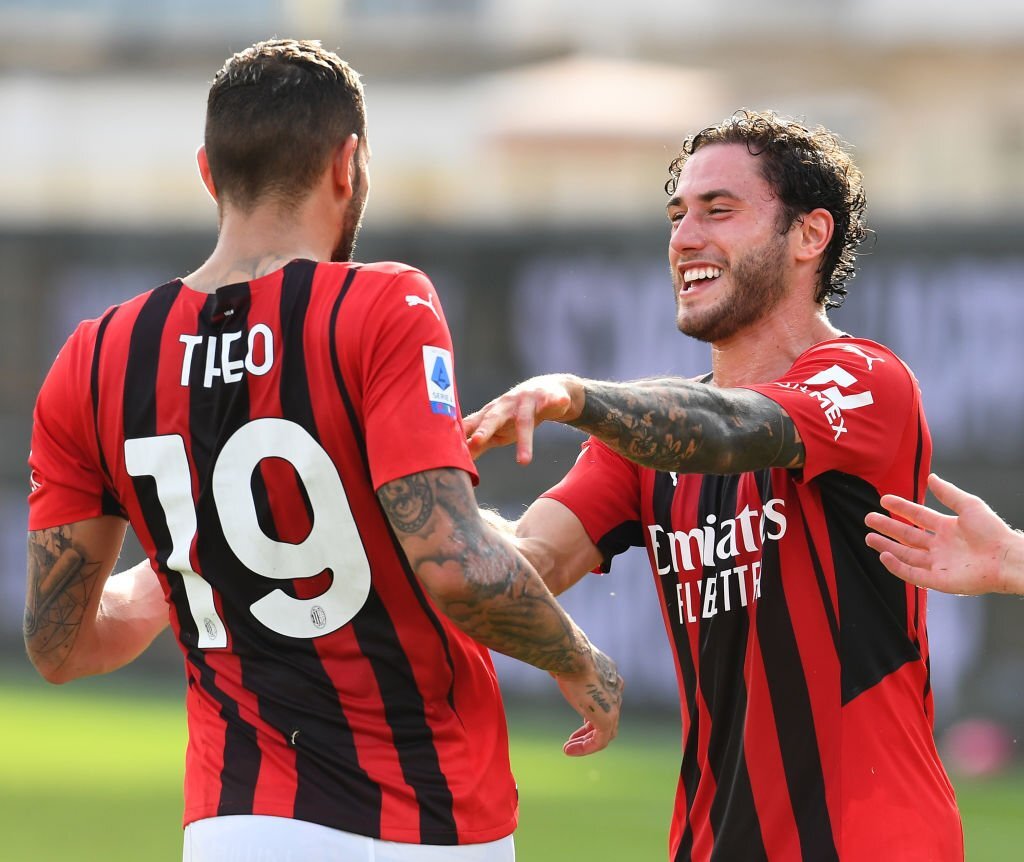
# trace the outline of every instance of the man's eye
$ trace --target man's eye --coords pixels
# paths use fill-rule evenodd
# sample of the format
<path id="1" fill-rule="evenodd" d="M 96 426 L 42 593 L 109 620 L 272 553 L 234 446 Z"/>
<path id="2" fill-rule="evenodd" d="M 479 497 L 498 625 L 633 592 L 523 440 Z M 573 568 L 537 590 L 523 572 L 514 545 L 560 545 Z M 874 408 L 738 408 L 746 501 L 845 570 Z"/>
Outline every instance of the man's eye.
<path id="1" fill-rule="evenodd" d="M 708 210 L 708 215 L 713 215 L 726 214 L 730 212 L 730 210 L 726 208 L 722 207 L 715 207 Z"/>

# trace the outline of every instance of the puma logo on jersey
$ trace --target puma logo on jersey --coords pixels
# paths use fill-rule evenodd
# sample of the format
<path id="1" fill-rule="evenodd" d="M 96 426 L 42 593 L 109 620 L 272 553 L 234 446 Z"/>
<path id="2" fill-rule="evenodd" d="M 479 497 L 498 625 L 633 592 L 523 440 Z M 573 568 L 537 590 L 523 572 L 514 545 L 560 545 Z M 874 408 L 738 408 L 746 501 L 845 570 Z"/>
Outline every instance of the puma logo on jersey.
<path id="1" fill-rule="evenodd" d="M 408 295 L 404 298 L 409 307 L 420 305 L 427 307 L 440 322 L 440 316 L 432 301 L 432 293 L 428 292 L 426 300 L 416 295 Z"/>
<path id="2" fill-rule="evenodd" d="M 848 352 L 856 354 L 865 360 L 867 364 L 867 369 L 869 372 L 873 370 L 872 366 L 874 362 L 884 363 L 885 359 L 881 357 L 871 355 L 854 345 L 842 344 L 839 348 Z"/>

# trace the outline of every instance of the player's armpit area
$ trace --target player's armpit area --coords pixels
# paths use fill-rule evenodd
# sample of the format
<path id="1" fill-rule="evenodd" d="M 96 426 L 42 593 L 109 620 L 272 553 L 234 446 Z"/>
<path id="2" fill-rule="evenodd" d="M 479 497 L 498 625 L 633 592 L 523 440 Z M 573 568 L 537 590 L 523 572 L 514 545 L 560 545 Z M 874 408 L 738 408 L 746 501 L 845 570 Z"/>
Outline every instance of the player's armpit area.
<path id="1" fill-rule="evenodd" d="M 454 468 L 421 472 L 383 485 L 377 495 L 415 573 L 437 606 L 462 630 L 490 648 L 555 673 L 577 673 L 591 650 L 586 639 L 565 613 L 533 569 L 508 540 L 481 519 L 468 473 Z"/>
<path id="2" fill-rule="evenodd" d="M 125 532 L 125 521 L 106 516 L 72 524 L 29 532 L 26 600 L 23 630 L 28 655 L 41 674 L 52 681 L 63 681 L 59 673 L 74 651 L 84 624 L 94 619 L 103 584 L 110 572 Z"/>
<path id="3" fill-rule="evenodd" d="M 804 465 L 805 449 L 794 422 L 780 405 L 762 394 L 746 389 L 722 389 L 683 379 L 664 379 L 621 384 L 587 381 L 585 404 L 579 417 L 571 424 L 597 437 L 624 456 L 646 467 L 673 472 L 730 474 L 771 467 L 798 468 Z"/>

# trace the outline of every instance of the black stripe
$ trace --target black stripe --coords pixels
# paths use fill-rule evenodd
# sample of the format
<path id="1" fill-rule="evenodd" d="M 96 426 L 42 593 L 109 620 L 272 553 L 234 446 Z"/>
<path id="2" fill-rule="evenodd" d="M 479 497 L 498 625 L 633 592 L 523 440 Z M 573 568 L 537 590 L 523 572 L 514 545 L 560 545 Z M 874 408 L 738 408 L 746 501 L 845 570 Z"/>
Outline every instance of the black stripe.
<path id="1" fill-rule="evenodd" d="M 809 555 L 822 603 L 827 619 L 834 647 L 837 657 L 839 653 L 839 626 L 828 585 L 818 553 L 806 518 L 801 518 Z"/>
<path id="2" fill-rule="evenodd" d="M 94 430 L 101 469 L 106 479 L 101 498 L 101 509 L 104 515 L 115 515 L 127 519 L 127 514 L 123 506 L 116 496 L 114 479 L 110 471 L 104 450 L 104 442 L 100 432 L 99 422 L 100 408 L 100 365 L 103 343 L 107 328 L 120 306 L 115 306 L 105 314 L 98 327 L 93 350 L 90 375 L 91 399 Z"/>
<path id="3" fill-rule="evenodd" d="M 916 447 L 915 452 L 913 481 L 915 502 L 919 499 L 922 492 L 920 485 L 921 464 L 924 450 L 924 425 L 919 411 L 917 419 Z M 922 624 L 920 612 L 921 589 L 913 586 L 914 596 L 914 647 L 921 653 L 921 634 Z M 926 704 L 931 692 L 930 650 L 925 662 L 925 684 L 923 692 L 923 699 Z M 923 623 L 925 640 L 927 643 L 927 624 Z M 925 712 L 929 712 L 926 707 Z"/>
<path id="4" fill-rule="evenodd" d="M 716 791 L 711 803 L 710 820 L 715 839 L 711 855 L 712 862 L 741 859 L 758 862 L 767 858 L 746 761 L 744 731 L 747 713 L 747 690 L 745 676 L 746 649 L 749 636 L 749 615 L 742 606 L 725 612 L 718 594 L 719 567 L 735 569 L 734 555 L 717 556 L 717 548 L 711 548 L 712 565 L 702 565 L 703 596 L 709 595 L 713 583 L 717 602 L 702 599 L 698 622 L 700 629 L 700 687 L 710 715 L 708 766 L 716 780 Z M 703 527 L 713 515 L 716 536 L 723 521 L 736 518 L 739 476 L 706 475 L 701 483 L 696 526 Z M 702 615 L 706 605 L 710 616 Z M 755 597 L 748 593 L 748 601 L 753 602 Z"/>
<path id="5" fill-rule="evenodd" d="M 275 589 L 292 590 L 292 585 L 245 569 L 227 544 L 212 493 L 213 460 L 228 438 L 252 418 L 249 386 L 256 385 L 247 373 L 244 383 L 214 378 L 212 387 L 204 387 L 201 377 L 192 381 L 191 423 L 196 470 L 203 479 L 197 516 L 204 529 L 196 548 L 205 575 L 224 596 L 224 619 L 240 662 L 244 687 L 257 698 L 260 717 L 295 751 L 297 784 L 294 817 L 379 838 L 381 790 L 360 767 L 351 728 L 312 640 L 285 637 L 260 624 L 251 614 L 251 605 Z M 281 335 L 275 346 L 275 363 L 279 363 L 283 416 L 309 429 L 311 416 L 305 379 L 303 325 L 313 264 L 286 269 L 281 294 Z M 235 738 L 225 753 L 225 769 L 219 814 L 251 814 L 260 761 L 255 739 Z M 233 345 L 241 350 L 252 322 L 249 285 L 241 284 L 221 289 L 204 307 L 198 333 L 206 337 L 239 330 L 244 336 Z M 260 523 L 268 528 L 268 537 L 277 538 L 259 469 L 251 480 Z M 290 387 L 305 386 L 305 397 L 297 393 L 298 406 L 287 400 Z"/>
<path id="6" fill-rule="evenodd" d="M 240 720 L 236 703 L 217 687 L 214 674 L 207 663 L 204 653 L 195 646 L 198 640 L 197 630 L 188 604 L 181 575 L 166 565 L 172 547 L 165 514 L 158 498 L 155 480 L 150 476 L 133 477 L 133 483 L 144 519 L 155 544 L 157 566 L 167 579 L 170 587 L 170 600 L 175 608 L 180 627 L 179 638 L 187 650 L 188 660 L 198 671 L 199 684 L 209 696 L 220 705 L 220 714 L 227 726 L 227 743 L 225 761 L 247 751 L 245 740 L 255 741 L 255 731 Z M 124 436 L 126 440 L 154 436 L 157 431 L 156 396 L 162 336 L 170 312 L 180 293 L 180 282 L 172 282 L 154 290 L 147 299 L 133 327 L 126 360 L 124 392 Z"/>
<path id="7" fill-rule="evenodd" d="M 843 706 L 908 662 L 920 660 L 920 651 L 908 636 L 908 591 L 905 583 L 889 573 L 882 565 L 879 558 L 864 542 L 866 513 L 880 510 L 880 495 L 872 485 L 863 479 L 833 470 L 817 478 L 832 554 L 840 611 L 840 646 Z"/>
<path id="8" fill-rule="evenodd" d="M 624 552 L 631 547 L 644 547 L 644 536 L 641 521 L 628 521 L 620 524 L 610 530 L 597 541 L 596 545 L 602 556 L 601 570 L 606 573 L 610 571 L 612 560 L 616 555 Z"/>
<path id="9" fill-rule="evenodd" d="M 421 842 L 434 844 L 451 845 L 459 843 L 454 815 L 452 794 L 441 767 L 423 702 L 411 666 L 398 638 L 394 625 L 376 590 L 371 587 L 367 601 L 352 623 L 359 645 L 371 663 L 381 692 L 387 722 L 393 734 L 403 776 L 415 793 L 419 805 Z M 348 274 L 332 310 L 329 321 L 329 340 L 336 385 L 349 417 L 352 434 L 357 443 L 368 481 L 370 472 L 365 439 L 341 370 L 336 340 L 337 327 L 341 306 L 353 283 L 357 272 L 354 268 Z M 431 623 L 444 649 L 452 681 L 455 675 L 448 639 L 442 624 L 428 603 L 419 581 L 409 567 L 405 555 L 386 518 L 381 514 L 384 524 L 388 526 L 397 559 L 423 611 Z M 454 691 L 450 687 L 447 701 L 454 712 Z"/>
<path id="10" fill-rule="evenodd" d="M 809 687 L 799 652 L 793 622 L 783 590 L 778 541 L 765 539 L 762 551 L 762 595 L 758 602 L 757 629 L 788 791 L 799 837 L 803 859 L 818 862 L 839 861 L 827 805 L 824 772 L 816 737 Z M 771 474 L 768 469 L 757 474 L 762 505 L 772 498 Z M 803 587 L 794 571 L 788 580 L 791 588 Z M 831 601 L 826 587 L 822 591 L 822 600 L 831 612 Z M 818 575 L 816 559 L 816 574 L 823 583 L 823 575 Z M 813 547 L 808 536 L 808 548 Z"/>
<path id="11" fill-rule="evenodd" d="M 230 634 L 232 652 L 239 656 L 244 689 L 253 690 L 246 675 L 247 631 L 251 624 L 244 609 L 259 596 L 252 594 L 255 578 L 243 569 L 227 548 L 212 491 L 212 471 L 217 452 L 229 436 L 248 419 L 248 394 L 245 387 L 237 384 L 225 385 L 222 378 L 214 377 L 209 388 L 205 384 L 205 372 L 208 349 L 214 349 L 219 364 L 219 348 L 210 346 L 210 339 L 229 331 L 244 331 L 245 314 L 232 319 L 229 326 L 218 312 L 219 297 L 228 295 L 222 292 L 207 298 L 199 315 L 195 333 L 204 339 L 194 350 L 189 383 L 189 450 L 199 483 L 196 511 L 198 530 L 196 550 L 200 574 L 222 598 L 221 609 L 224 624 Z M 252 813 L 262 756 L 255 727 L 241 717 L 239 703 L 217 689 L 204 651 L 192 646 L 188 657 L 200 670 L 200 683 L 221 705 L 220 716 L 225 724 L 225 738 L 217 814 L 221 816 Z M 247 286 L 232 286 L 230 295 L 247 294 Z"/>
<path id="12" fill-rule="evenodd" d="M 916 503 L 920 498 L 921 491 L 920 484 L 920 472 L 924 449 L 923 426 L 919 413 L 917 419 L 917 434 L 914 464 L 914 471 L 912 479 L 914 491 L 913 499 Z M 920 619 L 920 589 L 914 587 L 914 644 L 920 653 L 920 639 L 918 634 Z"/>
<path id="13" fill-rule="evenodd" d="M 672 862 L 687 862 L 691 859 L 694 839 L 690 814 L 702 773 L 698 759 L 698 746 L 700 715 L 697 703 L 697 676 L 685 623 L 678 623 L 679 603 L 676 587 L 680 580 L 678 572 L 662 575 L 656 574 L 668 615 L 670 636 L 673 641 L 682 678 L 688 713 L 688 724 L 679 776 L 685 793 L 686 821 L 679 845 Z M 653 521 L 660 526 L 666 535 L 673 532 L 672 510 L 676 488 L 669 473 L 659 471 L 655 476 L 652 492 Z M 668 541 L 652 541 L 656 569 L 671 568 L 672 557 Z"/>

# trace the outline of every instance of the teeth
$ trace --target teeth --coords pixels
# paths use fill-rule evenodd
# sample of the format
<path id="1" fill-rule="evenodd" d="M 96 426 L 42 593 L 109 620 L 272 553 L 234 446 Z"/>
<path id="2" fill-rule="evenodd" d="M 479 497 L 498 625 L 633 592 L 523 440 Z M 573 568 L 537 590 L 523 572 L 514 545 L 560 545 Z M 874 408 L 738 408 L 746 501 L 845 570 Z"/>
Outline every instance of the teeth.
<path id="1" fill-rule="evenodd" d="M 684 283 L 688 284 L 698 280 L 713 278 L 719 277 L 722 273 L 722 269 L 715 267 L 697 267 L 684 272 Z"/>

